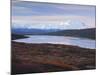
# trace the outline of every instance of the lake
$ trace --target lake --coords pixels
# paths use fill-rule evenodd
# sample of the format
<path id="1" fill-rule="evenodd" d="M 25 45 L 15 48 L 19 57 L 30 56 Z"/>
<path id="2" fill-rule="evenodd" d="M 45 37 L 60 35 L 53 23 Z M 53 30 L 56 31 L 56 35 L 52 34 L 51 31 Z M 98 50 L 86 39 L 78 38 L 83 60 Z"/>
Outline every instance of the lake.
<path id="1" fill-rule="evenodd" d="M 18 42 L 31 43 L 39 43 L 37 44 L 41 43 L 45 43 L 56 44 L 60 44 L 69 45 L 78 46 L 84 48 L 94 49 L 97 47 L 95 45 L 96 41 L 91 39 L 81 38 L 76 37 L 62 36 L 53 36 L 49 35 L 51 36 L 47 35 L 26 35 L 30 38 L 26 38 L 14 40 L 12 40 Z"/>

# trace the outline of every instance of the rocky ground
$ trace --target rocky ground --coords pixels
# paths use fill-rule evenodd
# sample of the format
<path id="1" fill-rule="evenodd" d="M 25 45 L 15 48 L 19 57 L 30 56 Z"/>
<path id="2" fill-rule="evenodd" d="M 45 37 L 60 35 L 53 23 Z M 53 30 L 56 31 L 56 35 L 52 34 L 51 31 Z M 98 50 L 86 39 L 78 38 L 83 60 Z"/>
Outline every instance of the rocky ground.
<path id="1" fill-rule="evenodd" d="M 95 66 L 95 49 L 88 49 L 82 48 L 75 46 L 66 45 L 50 44 L 28 44 L 22 43 L 12 42 L 12 63 L 11 65 L 12 69 L 12 73 L 13 75 L 16 74 L 32 73 L 49 72 L 64 71 L 81 70 L 86 70 L 93 69 L 97 68 Z"/>

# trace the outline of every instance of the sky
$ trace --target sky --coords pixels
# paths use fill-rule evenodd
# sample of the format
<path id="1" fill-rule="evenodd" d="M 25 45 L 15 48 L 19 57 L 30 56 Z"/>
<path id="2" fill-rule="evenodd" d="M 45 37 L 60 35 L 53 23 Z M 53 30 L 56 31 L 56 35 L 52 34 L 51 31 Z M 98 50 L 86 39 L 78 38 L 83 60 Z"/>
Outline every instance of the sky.
<path id="1" fill-rule="evenodd" d="M 58 4 L 44 3 L 32 2 L 16 0 L 12 0 L 12 28 L 28 28 L 45 29 L 78 29 L 91 28 L 95 28 L 95 6 L 89 5 L 80 5 L 64 4 Z"/>

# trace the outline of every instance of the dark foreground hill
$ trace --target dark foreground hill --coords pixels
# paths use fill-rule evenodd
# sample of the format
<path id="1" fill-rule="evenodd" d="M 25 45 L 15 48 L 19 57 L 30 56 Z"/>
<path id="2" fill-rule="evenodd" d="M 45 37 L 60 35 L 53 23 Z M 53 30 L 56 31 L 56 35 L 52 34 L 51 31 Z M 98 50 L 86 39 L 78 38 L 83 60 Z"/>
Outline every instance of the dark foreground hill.
<path id="1" fill-rule="evenodd" d="M 54 44 L 28 44 L 24 43 L 12 42 L 12 56 L 11 60 L 12 64 L 11 69 L 12 75 L 20 74 L 35 73 L 52 72 L 63 71 L 67 71 L 84 70 L 94 69 L 96 68 L 95 63 L 95 49 L 90 49 L 82 48 L 75 46 L 66 45 Z"/>

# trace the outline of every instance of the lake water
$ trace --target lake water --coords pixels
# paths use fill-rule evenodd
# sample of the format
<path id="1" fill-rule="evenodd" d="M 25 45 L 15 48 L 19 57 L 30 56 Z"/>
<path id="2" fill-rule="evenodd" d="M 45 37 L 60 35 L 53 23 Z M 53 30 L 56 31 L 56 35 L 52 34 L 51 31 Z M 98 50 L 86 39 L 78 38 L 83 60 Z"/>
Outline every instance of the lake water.
<path id="1" fill-rule="evenodd" d="M 12 40 L 18 42 L 31 43 L 45 43 L 58 44 L 71 45 L 77 46 L 85 48 L 95 49 L 95 43 L 96 41 L 91 39 L 81 38 L 74 37 L 60 36 L 55 36 L 41 35 L 26 35 L 30 38 L 18 39 L 16 40 Z"/>

